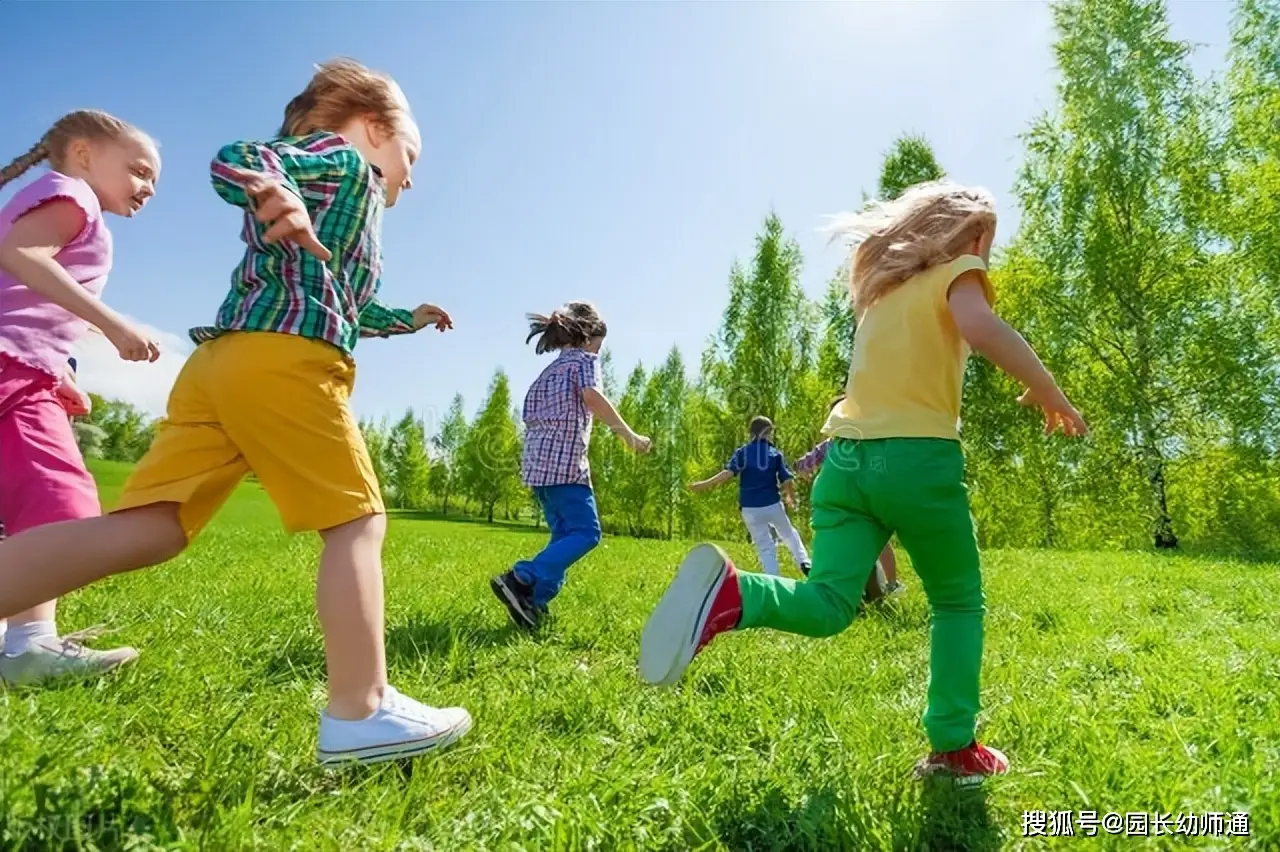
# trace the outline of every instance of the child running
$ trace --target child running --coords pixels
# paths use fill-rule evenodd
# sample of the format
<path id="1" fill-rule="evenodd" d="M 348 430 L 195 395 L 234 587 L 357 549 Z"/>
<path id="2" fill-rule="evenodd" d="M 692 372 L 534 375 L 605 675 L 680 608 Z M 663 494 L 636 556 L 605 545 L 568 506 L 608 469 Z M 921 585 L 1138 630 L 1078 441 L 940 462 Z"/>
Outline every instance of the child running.
<path id="1" fill-rule="evenodd" d="M 723 470 L 713 477 L 690 485 L 692 492 L 702 493 L 738 477 L 740 511 L 766 574 L 781 576 L 774 537 L 775 530 L 786 545 L 803 574 L 807 577 L 810 571 L 809 557 L 799 534 L 789 520 L 786 507 L 794 507 L 794 476 L 787 466 L 784 456 L 772 443 L 774 428 L 770 418 L 758 415 L 750 422 L 748 443 L 736 449 Z"/>
<path id="2" fill-rule="evenodd" d="M 90 520 L 44 526 L 0 542 L 0 617 L 113 574 L 167 561 L 183 551 L 250 470 L 257 476 L 291 532 L 318 531 L 323 540 L 316 596 L 329 676 L 329 702 L 320 716 L 317 757 L 322 764 L 380 761 L 426 753 L 454 742 L 471 729 L 471 718 L 463 708 L 434 709 L 400 694 L 386 680 L 381 552 L 387 524 L 380 489 L 349 402 L 355 376 L 353 353 L 358 337 L 411 333 L 432 324 L 442 331 L 453 326 L 447 314 L 432 305 L 397 311 L 378 303 L 382 214 L 411 185 L 410 172 L 420 152 L 420 135 L 403 94 L 391 78 L 347 59 L 321 64 L 304 91 L 288 104 L 278 139 L 227 144 L 212 162 L 212 184 L 221 198 L 245 211 L 242 238 L 247 246 L 213 326 L 191 330 L 197 345 L 177 379 L 154 443 L 127 483 L 115 513 Z"/>
<path id="3" fill-rule="evenodd" d="M 9 537 L 46 524 L 98 516 L 101 511 L 97 488 L 78 448 L 68 415 L 87 413 L 88 399 L 75 385 L 72 346 L 90 322 L 103 332 L 126 361 L 154 361 L 160 353 L 154 342 L 99 300 L 112 266 L 112 237 L 103 214 L 133 217 L 154 194 L 161 166 L 155 143 L 146 134 L 118 118 L 96 110 L 80 110 L 61 117 L 31 150 L 0 170 L 0 186 L 7 185 L 47 159 L 51 168 L 22 188 L 0 211 L 0 471 L 0 518 Z M 24 597 L 20 606 L 11 606 L 6 595 L 0 616 L 9 615 L 0 659 L 0 681 L 10 686 L 42 685 L 61 678 L 99 676 L 137 658 L 133 648 L 99 651 L 84 646 L 90 631 L 58 636 L 55 595 L 71 589 Z M 41 567 L 4 561 L 15 583 Z"/>
<path id="4" fill-rule="evenodd" d="M 905 591 L 905 585 L 897 579 L 896 566 L 896 557 L 890 544 L 886 544 L 877 560 L 875 569 L 868 579 L 862 598 L 863 604 L 874 603 Z M 817 475 L 831 445 L 831 438 L 822 441 L 796 462 L 795 469 L 796 474 L 807 479 Z M 843 394 L 832 403 L 833 409 L 845 399 Z"/>
<path id="5" fill-rule="evenodd" d="M 943 182 L 915 186 L 895 201 L 875 204 L 838 227 L 857 241 L 850 286 L 857 322 L 846 398 L 830 415 L 823 431 L 833 439 L 813 494 L 814 565 L 807 584 L 768 575 L 740 573 L 716 547 L 703 544 L 688 556 L 645 626 L 638 660 L 643 679 L 666 686 L 679 680 L 692 659 L 718 634 L 732 630 L 766 627 L 814 637 L 835 636 L 851 623 L 875 559 L 895 532 L 910 556 L 931 608 L 931 659 L 925 726 L 933 751 L 916 765 L 917 776 L 944 772 L 970 783 L 1008 770 L 1006 756 L 975 741 L 985 608 L 978 549 L 968 503 L 958 425 L 964 369 L 971 347 L 1027 387 L 1019 402 L 1044 409 L 1046 433 L 1086 434 L 1086 424 L 1023 338 L 991 311 L 994 295 L 986 270 L 997 223 L 993 199 L 988 192 Z"/>
<path id="6" fill-rule="evenodd" d="M 602 533 L 590 473 L 588 453 L 593 417 L 598 417 L 634 451 L 643 454 L 651 450 L 651 440 L 634 432 L 600 389 L 599 354 L 608 328 L 591 303 L 574 301 L 548 315 L 530 314 L 530 333 L 525 343 L 537 336 L 536 353 L 560 352 L 532 384 L 522 405 L 525 430 L 522 462 L 522 482 L 532 489 L 542 507 L 551 536 L 549 544 L 532 560 L 523 561 L 491 581 L 491 588 L 517 625 L 526 629 L 536 629 L 548 615 L 548 605 L 564 585 L 567 569 L 599 545 Z"/>

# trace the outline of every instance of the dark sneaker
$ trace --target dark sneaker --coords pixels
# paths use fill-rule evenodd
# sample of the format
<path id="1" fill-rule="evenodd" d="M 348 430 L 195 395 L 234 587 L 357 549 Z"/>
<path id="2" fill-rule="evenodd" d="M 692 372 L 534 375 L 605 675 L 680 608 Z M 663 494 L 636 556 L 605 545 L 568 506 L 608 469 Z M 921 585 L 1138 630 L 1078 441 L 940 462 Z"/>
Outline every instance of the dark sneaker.
<path id="1" fill-rule="evenodd" d="M 491 588 L 495 595 L 506 607 L 513 621 L 519 626 L 526 629 L 533 629 L 538 626 L 546 609 L 534 604 L 532 598 L 533 589 L 531 585 L 519 579 L 512 570 L 490 580 Z"/>
<path id="2" fill-rule="evenodd" d="M 986 777 L 1006 773 L 1009 768 L 1009 762 L 1006 756 L 998 750 L 980 744 L 975 741 L 965 748 L 945 753 L 934 753 L 918 762 L 915 768 L 915 774 L 918 779 L 934 775 L 946 775 L 954 778 L 957 785 L 967 786 L 981 783 Z"/>
<path id="3" fill-rule="evenodd" d="M 714 545 L 702 544 L 689 553 L 647 622 L 641 639 L 639 665 L 641 677 L 650 684 L 668 686 L 678 682 L 692 660 L 716 635 L 737 628 L 742 616 L 742 599 L 735 568 L 728 555 Z"/>
<path id="4" fill-rule="evenodd" d="M 811 568 L 811 564 L 806 562 L 800 564 L 799 568 L 802 574 L 807 578 L 810 574 Z"/>

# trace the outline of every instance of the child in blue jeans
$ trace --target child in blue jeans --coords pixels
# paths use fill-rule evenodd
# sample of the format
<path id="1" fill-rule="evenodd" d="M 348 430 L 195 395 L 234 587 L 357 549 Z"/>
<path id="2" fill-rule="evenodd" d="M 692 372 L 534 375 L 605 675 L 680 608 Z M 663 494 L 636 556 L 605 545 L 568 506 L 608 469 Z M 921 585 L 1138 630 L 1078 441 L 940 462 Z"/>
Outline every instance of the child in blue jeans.
<path id="1" fill-rule="evenodd" d="M 529 340 L 538 335 L 537 354 L 556 350 L 560 353 L 531 386 L 522 405 L 525 428 L 521 480 L 538 498 L 552 536 L 547 546 L 534 559 L 517 563 L 511 570 L 491 580 L 491 588 L 518 626 L 535 629 L 546 615 L 549 602 L 559 593 L 569 567 L 595 548 L 601 540 L 601 528 L 590 475 L 588 451 L 593 415 L 602 419 L 634 452 L 648 453 L 652 441 L 634 432 L 599 389 L 598 355 L 608 329 L 593 306 L 584 302 L 572 302 L 548 316 L 531 314 Z"/>

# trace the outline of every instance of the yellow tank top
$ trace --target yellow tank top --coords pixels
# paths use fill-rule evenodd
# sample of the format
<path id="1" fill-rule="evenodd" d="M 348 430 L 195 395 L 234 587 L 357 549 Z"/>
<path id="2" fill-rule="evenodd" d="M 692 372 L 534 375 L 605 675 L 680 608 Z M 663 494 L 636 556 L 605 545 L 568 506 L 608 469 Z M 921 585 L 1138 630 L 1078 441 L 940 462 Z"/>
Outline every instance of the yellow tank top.
<path id="1" fill-rule="evenodd" d="M 959 440 L 959 421 L 964 371 L 970 349 L 957 329 L 948 306 L 948 293 L 955 279 L 969 270 L 980 270 L 987 301 L 994 304 L 994 293 L 986 274 L 986 264 L 977 256 L 965 255 L 911 277 L 867 309 L 860 319 L 856 331 L 845 398 L 830 414 L 823 432 L 831 437 L 866 440 L 888 438 L 934 438 Z"/>

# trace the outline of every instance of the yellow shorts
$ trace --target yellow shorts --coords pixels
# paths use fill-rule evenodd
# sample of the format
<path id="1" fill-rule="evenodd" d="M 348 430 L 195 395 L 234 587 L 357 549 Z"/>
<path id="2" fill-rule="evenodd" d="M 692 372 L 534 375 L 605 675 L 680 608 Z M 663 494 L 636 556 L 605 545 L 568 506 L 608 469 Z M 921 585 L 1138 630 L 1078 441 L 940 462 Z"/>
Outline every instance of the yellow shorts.
<path id="1" fill-rule="evenodd" d="M 114 512 L 165 502 L 179 503 L 181 522 L 189 541 L 206 525 L 248 471 L 254 473 L 280 512 L 285 528 L 291 532 L 328 529 L 370 514 L 384 513 L 384 506 L 367 448 L 349 405 L 356 367 L 340 350 L 324 342 L 287 334 L 259 332 L 232 332 L 200 345 L 186 362 L 169 396 L 166 418 L 159 424 L 154 442 L 130 478 Z"/>

